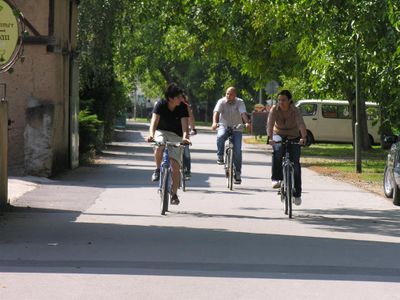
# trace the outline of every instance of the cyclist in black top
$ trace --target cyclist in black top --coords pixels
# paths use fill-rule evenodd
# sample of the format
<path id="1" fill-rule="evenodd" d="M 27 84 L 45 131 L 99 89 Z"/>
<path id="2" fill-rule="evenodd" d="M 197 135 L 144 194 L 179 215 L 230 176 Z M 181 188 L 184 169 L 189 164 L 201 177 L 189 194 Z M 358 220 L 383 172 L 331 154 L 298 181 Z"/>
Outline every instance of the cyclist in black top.
<path id="1" fill-rule="evenodd" d="M 149 142 L 154 141 L 163 142 L 167 141 L 172 142 L 177 142 L 190 143 L 189 136 L 188 116 L 189 117 L 187 106 L 183 102 L 183 90 L 174 83 L 171 83 L 165 92 L 165 99 L 157 101 L 153 110 L 151 122 L 150 124 L 149 135 L 146 139 Z M 169 151 L 172 173 L 171 196 L 171 204 L 179 204 L 179 199 L 177 195 L 177 190 L 179 185 L 181 148 L 170 147 Z M 156 147 L 154 152 L 155 158 L 156 168 L 152 176 L 152 181 L 159 181 L 160 169 L 164 147 L 161 147 Z"/>

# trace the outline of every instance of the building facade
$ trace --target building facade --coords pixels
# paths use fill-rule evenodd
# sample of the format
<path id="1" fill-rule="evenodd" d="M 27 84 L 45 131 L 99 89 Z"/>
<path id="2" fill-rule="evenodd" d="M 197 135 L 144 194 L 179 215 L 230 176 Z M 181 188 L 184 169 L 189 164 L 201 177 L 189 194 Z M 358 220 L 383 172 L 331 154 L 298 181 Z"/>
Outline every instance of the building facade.
<path id="1" fill-rule="evenodd" d="M 12 72 L 1 74 L 0 82 L 6 84 L 10 123 L 8 134 L 9 147 L 8 152 L 9 175 L 32 175 L 49 177 L 66 168 L 77 167 L 79 158 L 78 153 L 79 144 L 78 127 L 79 99 L 78 95 L 79 83 L 78 73 L 77 36 L 78 0 L 37 0 L 33 1 L 15 0 L 11 2 L 23 13 L 25 28 L 27 33 L 23 39 L 24 49 L 23 57 L 14 66 Z"/>

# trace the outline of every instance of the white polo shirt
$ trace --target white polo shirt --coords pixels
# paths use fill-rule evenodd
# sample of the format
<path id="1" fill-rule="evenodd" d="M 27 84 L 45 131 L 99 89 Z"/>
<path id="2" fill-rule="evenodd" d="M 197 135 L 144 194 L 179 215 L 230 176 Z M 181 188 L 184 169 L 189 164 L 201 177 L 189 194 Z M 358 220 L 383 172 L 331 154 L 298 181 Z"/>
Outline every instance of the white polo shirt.
<path id="1" fill-rule="evenodd" d="M 246 112 L 246 108 L 243 100 L 236 97 L 233 102 L 227 102 L 226 96 L 217 101 L 215 108 L 214 107 L 214 112 L 219 112 L 220 114 L 219 122 L 221 122 L 223 127 L 234 126 L 243 123 L 242 119 L 241 114 Z"/>

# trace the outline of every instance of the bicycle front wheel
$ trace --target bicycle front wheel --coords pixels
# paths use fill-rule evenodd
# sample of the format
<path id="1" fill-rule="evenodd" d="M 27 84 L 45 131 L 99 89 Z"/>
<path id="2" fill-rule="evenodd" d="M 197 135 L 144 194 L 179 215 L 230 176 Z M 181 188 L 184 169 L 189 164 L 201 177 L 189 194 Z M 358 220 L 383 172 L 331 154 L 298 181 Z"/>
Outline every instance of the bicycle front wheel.
<path id="1" fill-rule="evenodd" d="M 161 215 L 165 215 L 165 212 L 168 211 L 169 195 L 168 187 L 169 181 L 168 179 L 169 175 L 169 170 L 164 168 L 163 167 L 161 174 L 161 180 L 160 199 L 160 207 Z"/>
<path id="2" fill-rule="evenodd" d="M 289 218 L 292 218 L 292 208 L 293 190 L 293 169 L 289 167 L 287 167 L 286 175 L 287 179 L 286 194 L 287 203 L 288 215 Z"/>
<path id="3" fill-rule="evenodd" d="M 227 187 L 231 190 L 233 190 L 233 154 L 233 150 L 232 148 L 228 148 L 227 151 Z"/>

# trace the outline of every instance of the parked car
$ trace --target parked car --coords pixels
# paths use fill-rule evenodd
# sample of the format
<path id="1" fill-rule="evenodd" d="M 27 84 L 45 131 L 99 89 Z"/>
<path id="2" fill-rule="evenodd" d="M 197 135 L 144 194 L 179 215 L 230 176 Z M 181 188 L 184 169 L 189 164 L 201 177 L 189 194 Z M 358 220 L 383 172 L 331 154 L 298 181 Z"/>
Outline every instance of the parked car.
<path id="1" fill-rule="evenodd" d="M 399 137 L 390 136 L 385 138 L 387 142 L 393 143 L 389 151 L 387 158 L 384 174 L 383 187 L 385 196 L 389 198 L 393 197 L 393 203 L 396 205 L 400 205 L 400 142 Z"/>
<path id="2" fill-rule="evenodd" d="M 312 99 L 310 100 L 299 100 L 296 105 L 301 112 L 307 128 L 307 139 L 310 143 L 319 142 L 336 142 L 353 143 L 353 137 L 351 111 L 348 101 L 342 100 L 328 100 Z M 368 134 L 371 144 L 376 144 L 380 143 L 379 124 L 373 121 L 378 115 L 378 104 L 373 102 L 366 102 L 367 116 Z"/>

